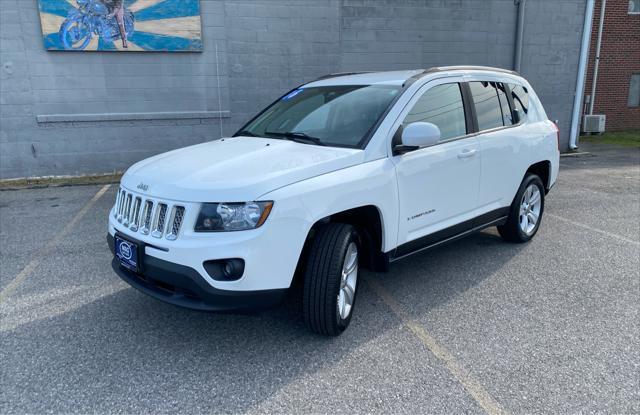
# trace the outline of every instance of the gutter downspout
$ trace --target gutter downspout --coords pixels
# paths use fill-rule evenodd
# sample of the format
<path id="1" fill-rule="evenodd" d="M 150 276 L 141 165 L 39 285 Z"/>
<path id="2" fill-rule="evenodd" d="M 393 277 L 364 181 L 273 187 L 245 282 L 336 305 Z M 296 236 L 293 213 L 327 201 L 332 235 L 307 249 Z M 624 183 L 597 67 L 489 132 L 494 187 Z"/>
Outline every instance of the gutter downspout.
<path id="1" fill-rule="evenodd" d="M 575 92 L 569 142 L 569 147 L 573 150 L 577 149 L 578 129 L 580 121 L 581 107 L 585 84 L 587 63 L 594 10 L 595 6 L 595 0 L 587 0 L 583 27 L 583 31 L 578 72 Z"/>
<path id="2" fill-rule="evenodd" d="M 514 57 L 514 62 L 513 67 L 516 72 L 520 72 L 521 70 L 522 53 L 523 47 L 524 27 L 524 23 L 526 0 L 514 0 L 514 2 L 518 7 L 517 16 L 516 35 Z"/>
<path id="3" fill-rule="evenodd" d="M 590 100 L 589 111 L 589 115 L 593 115 L 596 93 L 596 88 L 598 76 L 600 59 L 601 47 L 603 32 L 603 28 L 605 15 L 606 5 L 607 0 L 602 0 L 598 33 L 595 60 L 591 94 Z"/>

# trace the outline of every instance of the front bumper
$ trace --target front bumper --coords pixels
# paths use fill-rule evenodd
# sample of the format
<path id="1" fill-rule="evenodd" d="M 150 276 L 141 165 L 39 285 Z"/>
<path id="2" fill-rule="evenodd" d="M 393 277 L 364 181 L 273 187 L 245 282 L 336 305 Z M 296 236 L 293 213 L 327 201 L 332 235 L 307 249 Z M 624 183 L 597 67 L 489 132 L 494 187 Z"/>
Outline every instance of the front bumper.
<path id="1" fill-rule="evenodd" d="M 205 311 L 221 311 L 254 309 L 272 306 L 282 301 L 288 289 L 277 289 L 250 291 L 223 290 L 212 287 L 194 268 L 170 262 L 145 254 L 142 259 L 142 272 L 137 274 L 121 266 L 116 257 L 112 261 L 112 268 L 123 280 L 138 290 L 159 300 L 178 306 Z M 114 238 L 111 234 L 107 234 L 107 240 L 112 253 L 114 252 Z"/>
<path id="2" fill-rule="evenodd" d="M 266 223 L 257 229 L 233 232 L 194 232 L 194 228 L 201 204 L 153 197 L 125 189 L 134 197 L 170 205 L 177 204 L 185 207 L 184 217 L 177 238 L 173 239 L 146 234 L 132 229 L 116 219 L 114 206 L 109 215 L 108 233 L 113 237 L 117 232 L 127 238 L 144 243 L 144 254 L 166 262 L 183 266 L 195 270 L 208 285 L 216 289 L 226 291 L 259 291 L 289 288 L 307 235 L 312 224 L 306 218 L 306 211 L 300 204 L 298 200 L 278 202 L 277 209 L 273 209 Z M 219 261 L 233 258 L 245 261 L 244 272 L 239 279 L 225 281 L 205 266 L 210 261 Z"/>

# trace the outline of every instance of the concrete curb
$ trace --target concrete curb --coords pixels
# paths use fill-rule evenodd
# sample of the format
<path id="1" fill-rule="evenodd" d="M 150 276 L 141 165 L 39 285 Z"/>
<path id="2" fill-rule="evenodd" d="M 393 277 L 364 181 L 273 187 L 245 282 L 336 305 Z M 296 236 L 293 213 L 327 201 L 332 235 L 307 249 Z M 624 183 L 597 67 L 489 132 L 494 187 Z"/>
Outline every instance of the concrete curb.
<path id="1" fill-rule="evenodd" d="M 592 153 L 588 152 L 571 152 L 567 153 L 563 153 L 559 156 L 562 158 L 577 157 L 590 156 L 588 157 L 594 156 Z"/>
<path id="2" fill-rule="evenodd" d="M 91 185 L 119 183 L 123 172 L 113 172 L 115 173 L 75 176 L 47 176 L 27 178 L 5 179 L 0 180 L 0 191 L 28 189 L 36 188 L 57 187 L 81 185 Z"/>

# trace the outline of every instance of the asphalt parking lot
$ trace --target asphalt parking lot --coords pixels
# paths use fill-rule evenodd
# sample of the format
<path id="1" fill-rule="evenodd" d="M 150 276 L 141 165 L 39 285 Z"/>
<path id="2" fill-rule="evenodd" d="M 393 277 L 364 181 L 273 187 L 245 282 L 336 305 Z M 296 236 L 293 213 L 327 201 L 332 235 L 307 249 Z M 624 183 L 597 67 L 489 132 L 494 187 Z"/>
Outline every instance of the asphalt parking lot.
<path id="1" fill-rule="evenodd" d="M 545 216 L 538 236 L 528 245 L 504 244 L 493 229 L 395 264 L 388 274 L 365 273 L 351 327 L 339 338 L 324 338 L 308 333 L 291 306 L 250 314 L 209 314 L 180 309 L 146 297 L 121 281 L 111 270 L 111 255 L 105 241 L 107 213 L 114 201 L 116 186 L 76 186 L 0 192 L 0 334 L 0 413 L 112 413 L 205 412 L 348 413 L 574 413 L 579 412 L 640 413 L 640 150 L 591 146 L 592 156 L 562 158 L 561 179 L 548 197 Z"/>

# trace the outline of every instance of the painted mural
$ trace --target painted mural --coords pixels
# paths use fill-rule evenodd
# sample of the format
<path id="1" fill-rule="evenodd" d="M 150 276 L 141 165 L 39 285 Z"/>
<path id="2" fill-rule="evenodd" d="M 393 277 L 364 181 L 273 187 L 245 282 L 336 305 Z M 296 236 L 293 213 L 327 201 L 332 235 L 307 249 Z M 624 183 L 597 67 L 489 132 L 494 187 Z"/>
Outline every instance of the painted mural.
<path id="1" fill-rule="evenodd" d="M 199 0 L 39 0 L 39 7 L 44 43 L 46 50 L 79 51 L 143 51 L 194 52 L 202 51 L 201 21 Z"/>

